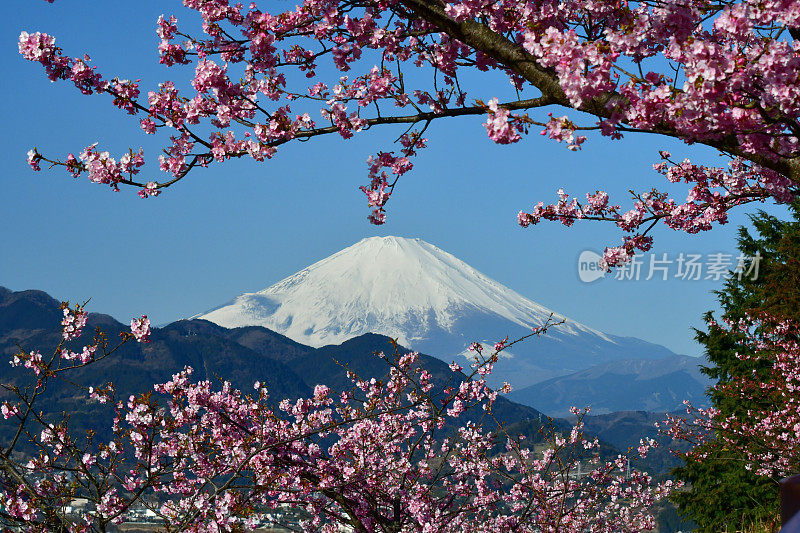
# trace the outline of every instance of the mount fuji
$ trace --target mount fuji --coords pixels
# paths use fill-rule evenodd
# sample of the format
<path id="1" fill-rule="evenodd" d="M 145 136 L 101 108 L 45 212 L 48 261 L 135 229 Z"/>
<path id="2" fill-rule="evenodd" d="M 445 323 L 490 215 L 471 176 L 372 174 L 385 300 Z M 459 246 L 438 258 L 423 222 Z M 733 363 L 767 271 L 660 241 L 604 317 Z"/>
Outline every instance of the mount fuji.
<path id="1" fill-rule="evenodd" d="M 512 340 L 528 333 L 552 316 L 557 320 L 565 317 L 523 296 L 486 276 L 452 255 L 424 241 L 397 237 L 371 237 L 363 240 L 330 256 L 263 290 L 243 294 L 224 304 L 192 318 L 201 318 L 225 327 L 262 326 L 282 334 L 297 342 L 315 347 L 340 343 L 368 332 L 383 334 L 397 339 L 403 345 L 449 362 L 471 357 L 467 347 L 475 341 L 490 345 L 508 336 Z M 610 335 L 568 319 L 565 323 L 552 328 L 540 338 L 530 339 L 502 352 L 491 379 L 493 386 L 507 381 L 518 389 L 610 361 L 632 359 L 660 359 L 675 355 L 667 348 L 635 338 Z"/>

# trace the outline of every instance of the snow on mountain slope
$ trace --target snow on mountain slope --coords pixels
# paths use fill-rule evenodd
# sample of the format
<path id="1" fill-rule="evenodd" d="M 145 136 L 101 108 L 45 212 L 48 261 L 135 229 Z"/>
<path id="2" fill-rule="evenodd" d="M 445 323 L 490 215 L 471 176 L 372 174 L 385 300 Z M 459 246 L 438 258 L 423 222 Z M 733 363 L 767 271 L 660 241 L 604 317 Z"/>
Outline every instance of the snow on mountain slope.
<path id="1" fill-rule="evenodd" d="M 392 237 L 375 237 L 365 239 L 261 291 L 242 294 L 226 304 L 196 316 L 226 327 L 262 326 L 283 334 L 298 342 L 316 347 L 338 343 L 368 332 L 384 334 L 398 339 L 401 344 L 448 361 L 462 357 L 467 346 L 474 341 L 493 343 L 508 335 L 513 339 L 544 323 L 551 314 L 558 320 L 561 316 L 489 278 L 447 252 L 421 240 Z M 579 323 L 568 320 L 543 337 L 514 346 L 513 353 L 496 366 L 495 382 L 504 379 L 519 387 L 585 368 L 603 361 L 635 357 L 663 357 L 672 353 L 665 348 L 638 340 L 608 335 Z"/>

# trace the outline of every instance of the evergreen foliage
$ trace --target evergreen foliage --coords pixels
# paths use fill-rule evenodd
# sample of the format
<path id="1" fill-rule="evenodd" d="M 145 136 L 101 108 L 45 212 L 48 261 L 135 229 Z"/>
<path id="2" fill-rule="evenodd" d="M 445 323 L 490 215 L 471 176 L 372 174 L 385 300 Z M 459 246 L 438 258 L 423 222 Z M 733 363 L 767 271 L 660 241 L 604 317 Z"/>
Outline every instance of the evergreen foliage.
<path id="1" fill-rule="evenodd" d="M 682 514 L 696 522 L 700 531 L 742 530 L 761 525 L 775 524 L 778 513 L 778 480 L 757 476 L 747 470 L 740 451 L 717 440 L 701 445 L 708 454 L 704 461 L 688 460 L 672 473 L 687 484 L 687 489 L 671 496 Z M 767 312 L 786 319 L 800 320 L 800 204 L 792 205 L 792 220 L 785 221 L 763 212 L 751 216 L 752 228 L 740 227 L 737 248 L 744 257 L 760 256 L 757 276 L 733 273 L 721 290 L 715 291 L 721 308 L 721 319 L 737 321 L 749 313 Z M 766 370 L 764 361 L 759 364 L 738 358 L 735 353 L 744 351 L 737 334 L 715 328 L 707 332 L 696 330 L 696 338 L 704 347 L 709 365 L 702 370 L 713 379 L 728 382 L 761 374 Z M 710 390 L 710 400 L 724 415 L 747 416 L 747 411 L 758 399 L 752 399 L 750 404 Z M 708 312 L 704 318 L 711 320 L 714 313 Z"/>

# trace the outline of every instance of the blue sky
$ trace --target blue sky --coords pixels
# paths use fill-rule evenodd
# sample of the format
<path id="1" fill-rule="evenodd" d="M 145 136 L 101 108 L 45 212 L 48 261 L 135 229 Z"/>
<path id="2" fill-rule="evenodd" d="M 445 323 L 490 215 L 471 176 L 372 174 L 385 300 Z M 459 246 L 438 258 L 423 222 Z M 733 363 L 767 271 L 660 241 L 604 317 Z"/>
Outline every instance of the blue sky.
<path id="1" fill-rule="evenodd" d="M 264 288 L 305 266 L 363 238 L 375 235 L 418 237 L 444 249 L 525 296 L 597 329 L 660 343 L 681 354 L 700 355 L 689 328 L 701 325 L 701 313 L 714 307 L 715 281 L 619 281 L 607 278 L 588 285 L 579 280 L 576 262 L 581 251 L 617 242 L 621 234 L 612 226 L 586 222 L 567 229 L 552 222 L 523 230 L 516 223 L 516 213 L 540 201 L 551 202 L 559 186 L 576 196 L 602 187 L 625 206 L 627 189 L 646 190 L 664 182 L 652 169 L 659 149 L 669 149 L 677 156 L 715 163 L 720 159 L 711 151 L 644 136 L 614 142 L 593 136 L 577 154 L 534 133 L 512 147 L 492 144 L 477 116 L 433 125 L 426 134 L 430 148 L 422 153 L 413 172 L 403 178 L 389 206 L 389 222 L 380 228 L 367 224 L 365 200 L 357 187 L 366 181 L 366 157 L 380 150 L 388 150 L 400 130 L 372 131 L 347 141 L 332 137 L 286 147 L 269 162 L 238 161 L 197 172 L 156 199 L 140 200 L 132 189 L 117 193 L 57 170 L 33 173 L 25 162 L 25 152 L 35 145 L 42 153 L 62 156 L 98 141 L 115 156 L 140 145 L 152 159 L 159 150 L 158 140 L 141 134 L 136 120 L 113 108 L 105 96 L 83 96 L 67 83 L 49 83 L 41 67 L 19 57 L 16 44 L 21 30 L 50 32 L 68 55 L 89 54 L 103 76 L 141 79 L 144 93 L 164 79 L 184 80 L 191 72 L 157 65 L 155 22 L 159 14 L 172 12 L 186 20 L 181 3 L 146 0 L 131 2 L 9 0 L 0 5 L 0 61 L 7 80 L 0 86 L 0 105 L 7 124 L 3 131 L 2 186 L 5 227 L 0 238 L 0 284 L 15 290 L 39 288 L 60 299 L 91 300 L 90 310 L 109 313 L 122 321 L 146 312 L 155 323 L 164 323 L 209 309 L 240 293 Z M 657 254 L 735 252 L 735 230 L 756 207 L 734 214 L 729 225 L 695 237 L 659 227 L 655 233 Z M 488 82 L 478 82 L 469 89 L 470 97 L 487 100 L 507 89 Z M 144 170 L 159 179 L 157 167 Z M 671 188 L 680 199 L 686 190 Z M 784 210 L 764 204 L 772 213 Z"/>

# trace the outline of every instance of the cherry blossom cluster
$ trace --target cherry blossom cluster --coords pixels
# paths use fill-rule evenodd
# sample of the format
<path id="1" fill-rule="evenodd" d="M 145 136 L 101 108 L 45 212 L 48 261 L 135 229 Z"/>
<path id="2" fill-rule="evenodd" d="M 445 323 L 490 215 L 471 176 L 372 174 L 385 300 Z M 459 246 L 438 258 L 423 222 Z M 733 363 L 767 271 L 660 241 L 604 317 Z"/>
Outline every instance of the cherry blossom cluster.
<path id="1" fill-rule="evenodd" d="M 77 360 L 84 364 L 89 362 L 93 359 L 98 345 L 92 345 L 90 346 L 84 346 L 80 352 L 74 352 L 66 348 L 63 348 L 60 353 L 61 359 L 65 361 Z"/>
<path id="2" fill-rule="evenodd" d="M 45 365 L 41 353 L 37 351 L 32 351 L 27 353 L 21 352 L 13 356 L 10 362 L 11 366 L 14 367 L 22 366 L 31 369 L 37 376 L 41 374 Z"/>
<path id="3" fill-rule="evenodd" d="M 245 515 L 254 520 L 286 502 L 303 507 L 308 513 L 304 531 L 335 531 L 336 522 L 366 531 L 378 531 L 390 524 L 447 531 L 471 531 L 480 522 L 482 531 L 499 531 L 512 525 L 523 531 L 557 530 L 564 523 L 600 531 L 612 531 L 623 525 L 632 530 L 650 529 L 655 525 L 647 509 L 670 490 L 669 482 L 654 490 L 649 477 L 641 473 L 624 480 L 620 474 L 628 458 L 605 462 L 593 456 L 596 465 L 585 478 L 564 482 L 562 473 L 552 471 L 565 455 L 577 462 L 578 450 L 596 449 L 597 441 L 583 441 L 580 423 L 567 437 L 552 429 L 553 447 L 537 459 L 529 448 L 512 440 L 505 453 L 492 457 L 496 436 L 468 418 L 452 437 L 434 438 L 443 432 L 449 419 L 460 419 L 480 405 L 489 414 L 497 394 L 487 389 L 480 373 L 453 376 L 460 384 L 446 387 L 442 398 L 432 394 L 434 387 L 430 373 L 419 367 L 417 353 L 381 356 L 392 365 L 386 379 L 363 379 L 351 374 L 353 389 L 337 394 L 324 385 L 316 385 L 312 397 L 279 402 L 279 413 L 268 408 L 266 389 L 258 383 L 255 397 L 245 396 L 225 383 L 216 391 L 208 381 L 193 382 L 191 368 L 176 374 L 171 381 L 156 386 L 156 391 L 169 396 L 167 412 L 148 402 L 130 402 L 126 422 L 131 425 L 134 450 L 139 460 L 154 456 L 161 462 L 182 465 L 174 480 L 157 489 L 176 496 L 158 509 L 168 522 L 185 524 L 187 531 L 228 530 L 248 525 Z M 210 480 L 224 480 L 239 477 L 238 490 L 229 490 Z M 432 487 L 440 484 L 448 497 L 437 497 Z M 134 487 L 147 483 L 143 477 L 132 481 Z M 158 436 L 153 442 L 146 437 L 156 432 Z M 503 490 L 503 482 L 510 484 L 510 491 Z M 617 507 L 614 501 L 630 502 Z"/>
<path id="4" fill-rule="evenodd" d="M 601 457 L 597 439 L 583 437 L 583 411 L 574 410 L 578 421 L 570 431 L 550 423 L 541 428 L 545 449 L 535 448 L 522 435 L 510 434 L 492 413 L 499 394 L 487 388 L 485 378 L 499 351 L 519 341 L 501 340 L 492 354 L 482 352 L 467 375 L 453 362 L 451 377 L 436 378 L 421 366 L 418 353 L 375 354 L 387 363 L 389 372 L 380 379 L 349 374 L 351 387 L 337 392 L 320 383 L 309 397 L 276 401 L 259 381 L 248 395 L 224 382 L 217 386 L 206 380 L 196 381 L 189 366 L 145 394 L 118 400 L 112 384 L 79 389 L 91 400 L 111 406 L 112 440 L 83 439 L 71 433 L 68 423 L 40 419 L 35 404 L 48 381 L 114 354 L 100 334 L 90 351 L 99 357 L 82 358 L 61 345 L 34 370 L 35 392 L 9 385 L 19 398 L 0 407 L 5 420 L 16 425 L 37 452 L 16 454 L 4 449 L 0 456 L 6 476 L 0 490 L 6 523 L 32 531 L 90 532 L 123 523 L 131 506 L 143 504 L 152 510 L 167 530 L 192 532 L 253 530 L 265 523 L 280 526 L 280 510 L 293 509 L 301 519 L 302 530 L 331 533 L 343 527 L 361 531 L 412 531 L 475 532 L 592 530 L 597 531 L 640 531 L 654 529 L 653 507 L 674 488 L 671 482 L 655 484 L 647 474 L 635 470 L 625 477 L 630 456 Z M 74 497 L 85 497 L 93 503 L 79 518 L 65 516 L 64 507 Z M 121 340 L 144 340 L 150 331 L 146 316 L 132 320 L 131 334 Z M 643 441 L 637 453 L 646 454 L 653 443 Z M 549 322 L 529 335 L 539 335 L 553 324 Z"/>
<path id="5" fill-rule="evenodd" d="M 150 321 L 145 314 L 140 317 L 140 318 L 131 320 L 131 324 L 130 328 L 132 336 L 139 342 L 149 342 L 151 333 L 150 326 Z"/>
<path id="6" fill-rule="evenodd" d="M 123 497 L 119 492 L 123 482 L 121 476 L 125 449 L 133 434 L 122 425 L 126 404 L 115 400 L 115 389 L 111 383 L 85 387 L 75 383 L 72 372 L 112 356 L 117 349 L 133 338 L 144 343 L 150 334 L 148 318 L 133 319 L 130 334 L 123 334 L 121 341 L 112 347 L 103 333 L 96 331 L 93 342 L 78 351 L 70 347 L 69 342 L 82 337 L 88 317 L 83 305 L 70 306 L 67 302 L 60 304 L 64 314 L 61 323 L 61 341 L 48 358 L 39 351 L 21 351 L 10 359 L 11 366 L 28 369 L 32 378 L 29 382 L 14 380 L 1 384 L 15 398 L 2 402 L 0 408 L 3 418 L 16 427 L 17 437 L 5 443 L 2 451 L 3 487 L 0 496 L 4 509 L 3 526 L 22 526 L 23 530 L 42 533 L 52 531 L 87 532 L 106 528 L 109 524 L 121 522 L 123 514 L 138 498 Z M 72 433 L 68 419 L 47 420 L 41 411 L 41 403 L 48 400 L 44 394 L 54 386 L 54 381 L 76 388 L 75 394 L 86 394 L 89 400 L 112 405 L 113 413 L 108 422 L 115 440 L 100 443 L 90 432 L 83 438 Z M 96 504 L 94 514 L 81 517 L 77 522 L 64 514 L 67 504 L 76 497 L 76 486 L 93 487 L 85 495 Z M 139 472 L 144 467 L 138 464 L 133 470 Z M 23 440 L 27 446 L 20 450 Z M 124 475 L 130 478 L 131 470 Z"/>
<path id="7" fill-rule="evenodd" d="M 75 339 L 81 336 L 87 321 L 88 316 L 83 306 L 79 305 L 72 309 L 67 305 L 62 305 L 63 315 L 64 317 L 61 322 L 63 339 L 67 341 Z"/>
<path id="8" fill-rule="evenodd" d="M 692 233 L 711 230 L 715 224 L 725 224 L 728 220 L 728 212 L 732 207 L 771 198 L 787 203 L 795 197 L 796 184 L 778 173 L 749 165 L 739 158 L 732 160 L 728 168 L 698 166 L 686 160 L 678 163 L 671 160 L 671 154 L 661 151 L 662 161 L 653 167 L 670 182 L 692 184 L 685 201 L 674 200 L 665 192 L 653 190 L 633 195 L 633 208 L 624 212 L 619 205 L 611 205 L 608 192 L 587 193 L 585 204 L 559 189 L 557 203 L 546 205 L 540 201 L 530 212 L 520 211 L 517 222 L 523 227 L 538 223 L 541 219 L 558 221 L 568 226 L 581 219 L 614 222 L 625 234 L 622 246 L 606 247 L 603 260 L 607 268 L 628 262 L 636 251 L 648 251 L 652 245 L 652 237 L 647 235 L 657 222 L 662 222 L 672 229 Z"/>
<path id="9" fill-rule="evenodd" d="M 561 142 L 566 142 L 568 149 L 574 151 L 579 150 L 582 143 L 586 141 L 586 136 L 575 134 L 577 126 L 565 116 L 555 118 L 549 113 L 550 118 L 543 129 L 540 134 L 554 140 Z"/>
<path id="10" fill-rule="evenodd" d="M 360 188 L 367 195 L 371 223 L 385 223 L 385 207 L 399 177 L 411 168 L 408 158 L 425 143 L 420 134 L 435 120 L 482 114 L 489 139 L 500 144 L 518 143 L 534 124 L 542 126 L 541 134 L 578 151 L 591 130 L 613 139 L 644 131 L 711 147 L 731 159 L 728 168 L 666 159 L 654 166 L 670 181 L 690 187 L 684 202 L 654 190 L 634 195 L 632 210 L 598 208 L 592 213 L 574 211 L 569 201 L 539 207 L 519 218 L 524 226 L 542 219 L 612 221 L 628 234 L 622 245 L 607 249 L 606 265 L 618 264 L 650 244 L 647 234 L 655 220 L 691 234 L 726 221 L 729 209 L 756 200 L 792 201 L 799 182 L 800 51 L 797 2 L 778 0 L 701 1 L 628 4 L 621 0 L 602 3 L 506 0 L 499 2 L 408 0 L 373 1 L 299 0 L 297 6 L 232 5 L 226 0 L 183 1 L 203 19 L 202 33 L 183 31 L 175 14 L 161 15 L 156 24 L 160 62 L 168 67 L 192 69 L 192 79 L 184 88 L 166 80 L 145 94 L 134 80 L 101 77 L 87 56 L 66 56 L 49 34 L 21 32 L 18 49 L 24 58 L 41 64 L 50 80 L 68 80 L 85 94 L 104 93 L 125 113 L 145 115 L 138 120 L 145 134 L 164 133 L 166 143 L 158 164 L 166 179 L 139 181 L 135 173 L 103 152 L 87 149 L 81 161 L 51 159 L 32 149 L 27 160 L 37 171 L 43 162 L 65 166 L 73 175 L 86 171 L 93 182 L 138 187 L 141 198 L 149 197 L 183 178 L 192 169 L 247 156 L 264 162 L 284 143 L 335 133 L 346 139 L 379 125 L 408 127 L 399 156 L 384 150 L 368 160 L 369 183 Z M 481 99 L 486 85 L 474 82 L 482 76 L 509 80 Z M 574 115 L 550 112 L 538 119 L 529 113 L 550 107 L 581 112 Z M 407 132 L 422 124 L 416 135 Z"/>
<path id="11" fill-rule="evenodd" d="M 800 330 L 797 323 L 762 314 L 758 316 L 748 316 L 738 321 L 709 322 L 709 328 L 735 333 L 741 340 L 737 344 L 738 350 L 736 356 L 751 363 L 754 369 L 751 376 L 737 376 L 732 379 L 721 381 L 713 387 L 717 395 L 753 406 L 745 412 L 733 415 L 725 415 L 715 408 L 696 408 L 687 403 L 687 411 L 692 417 L 669 417 L 665 430 L 677 438 L 694 442 L 703 443 L 713 436 L 738 453 L 737 460 L 743 461 L 748 469 L 760 475 L 778 479 L 795 474 L 800 466 L 800 398 L 797 393 L 800 388 L 800 345 L 797 340 Z M 697 447 L 687 455 L 701 462 L 704 458 L 704 447 Z"/>
<path id="12" fill-rule="evenodd" d="M 488 119 L 484 125 L 490 139 L 499 144 L 510 144 L 518 142 L 521 138 L 521 134 L 527 133 L 527 123 L 520 117 L 512 115 L 509 110 L 498 106 L 499 102 L 498 98 L 492 98 L 487 105 Z"/>
<path id="13" fill-rule="evenodd" d="M 370 156 L 367 161 L 370 182 L 368 186 L 361 186 L 360 190 L 367 196 L 368 204 L 373 210 L 368 218 L 372 224 L 379 225 L 385 223 L 386 216 L 384 206 L 389 199 L 400 176 L 412 169 L 413 165 L 410 158 L 416 155 L 418 150 L 426 147 L 427 139 L 422 137 L 422 131 L 410 133 L 404 133 L 399 140 L 402 145 L 401 154 L 398 158 L 393 152 L 381 152 L 374 156 Z M 395 178 L 389 184 L 389 176 L 384 169 L 388 169 Z"/>

